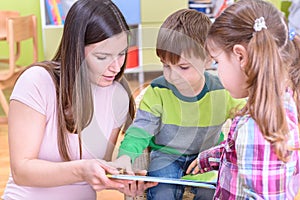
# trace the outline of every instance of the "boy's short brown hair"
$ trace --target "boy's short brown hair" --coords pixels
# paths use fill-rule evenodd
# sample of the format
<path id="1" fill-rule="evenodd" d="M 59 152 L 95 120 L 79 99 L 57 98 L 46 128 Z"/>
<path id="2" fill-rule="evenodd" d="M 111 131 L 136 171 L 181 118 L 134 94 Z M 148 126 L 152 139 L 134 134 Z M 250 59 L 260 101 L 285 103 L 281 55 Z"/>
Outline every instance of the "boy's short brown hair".
<path id="1" fill-rule="evenodd" d="M 205 14 L 192 9 L 182 9 L 175 12 L 168 17 L 163 23 L 160 28 L 157 39 L 156 50 L 157 56 L 163 60 L 168 61 L 173 64 L 177 64 L 183 52 L 186 55 L 199 57 L 204 60 L 206 57 L 206 52 L 204 48 L 204 43 L 206 39 L 209 29 L 212 23 L 211 21 Z"/>

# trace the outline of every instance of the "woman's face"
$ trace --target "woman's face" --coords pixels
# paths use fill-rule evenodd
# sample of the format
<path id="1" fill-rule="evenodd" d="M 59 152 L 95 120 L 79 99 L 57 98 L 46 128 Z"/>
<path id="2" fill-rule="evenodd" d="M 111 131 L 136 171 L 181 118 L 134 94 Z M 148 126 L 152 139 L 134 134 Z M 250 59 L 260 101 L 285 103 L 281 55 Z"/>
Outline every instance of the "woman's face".
<path id="1" fill-rule="evenodd" d="M 103 41 L 85 46 L 85 55 L 87 64 L 89 71 L 89 75 L 92 83 L 96 84 L 99 86 L 104 87 L 108 86 L 112 84 L 116 76 L 119 72 L 124 63 L 128 45 L 127 35 L 126 32 L 121 32 L 123 33 L 118 34 Z"/>

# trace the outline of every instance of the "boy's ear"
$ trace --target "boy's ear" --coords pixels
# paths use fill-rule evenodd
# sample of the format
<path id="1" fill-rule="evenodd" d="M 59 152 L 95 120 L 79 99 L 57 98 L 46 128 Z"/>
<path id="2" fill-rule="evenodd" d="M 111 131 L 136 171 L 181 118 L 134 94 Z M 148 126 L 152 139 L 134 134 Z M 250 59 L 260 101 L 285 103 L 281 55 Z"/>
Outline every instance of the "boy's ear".
<path id="1" fill-rule="evenodd" d="M 241 67 L 243 71 L 244 69 L 244 68 L 248 62 L 248 56 L 246 48 L 242 45 L 239 44 L 235 45 L 234 45 L 233 49 L 233 53 L 236 57 L 240 63 L 240 67 Z"/>

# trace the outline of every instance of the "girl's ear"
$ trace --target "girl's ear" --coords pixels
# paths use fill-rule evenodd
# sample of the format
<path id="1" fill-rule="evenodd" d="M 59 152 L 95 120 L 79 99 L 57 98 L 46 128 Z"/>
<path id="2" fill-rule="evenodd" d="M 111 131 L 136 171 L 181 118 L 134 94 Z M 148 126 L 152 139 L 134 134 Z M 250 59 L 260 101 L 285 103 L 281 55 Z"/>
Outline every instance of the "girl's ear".
<path id="1" fill-rule="evenodd" d="M 240 67 L 241 67 L 243 71 L 245 67 L 248 62 L 248 56 L 246 48 L 242 45 L 239 44 L 235 45 L 234 45 L 233 49 L 233 53 L 236 57 L 240 63 Z"/>

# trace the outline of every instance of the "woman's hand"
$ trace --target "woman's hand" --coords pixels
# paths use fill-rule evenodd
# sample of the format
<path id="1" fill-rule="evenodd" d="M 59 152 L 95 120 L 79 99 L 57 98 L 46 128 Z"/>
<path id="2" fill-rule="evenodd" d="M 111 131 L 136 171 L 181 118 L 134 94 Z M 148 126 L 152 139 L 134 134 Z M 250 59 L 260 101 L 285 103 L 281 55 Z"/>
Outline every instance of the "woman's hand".
<path id="1" fill-rule="evenodd" d="M 82 179 L 91 185 L 94 190 L 99 191 L 105 189 L 115 189 L 120 191 L 124 190 L 124 188 L 129 184 L 125 181 L 119 181 L 111 179 L 108 178 L 106 174 L 117 174 L 119 173 L 117 169 L 109 165 L 106 161 L 93 159 L 94 160 L 81 160 L 84 162 L 82 166 L 81 171 Z"/>

